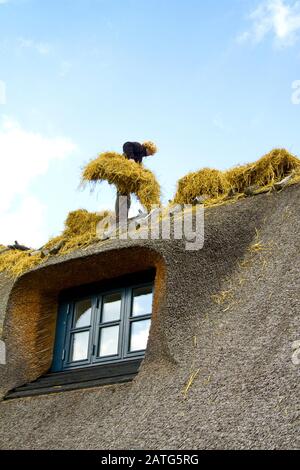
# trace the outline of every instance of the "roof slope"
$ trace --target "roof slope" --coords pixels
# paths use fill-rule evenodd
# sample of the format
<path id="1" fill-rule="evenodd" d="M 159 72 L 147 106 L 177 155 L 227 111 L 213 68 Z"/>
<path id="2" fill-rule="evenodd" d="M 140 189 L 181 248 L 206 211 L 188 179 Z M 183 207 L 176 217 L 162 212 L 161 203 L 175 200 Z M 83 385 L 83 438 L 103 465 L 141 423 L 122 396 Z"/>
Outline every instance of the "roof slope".
<path id="1" fill-rule="evenodd" d="M 11 287 L 13 286 L 14 281 L 6 276 L 4 273 L 0 273 L 0 340 L 1 338 L 2 328 L 3 324 L 6 306 L 8 299 Z"/>
<path id="2" fill-rule="evenodd" d="M 166 261 L 166 294 L 160 307 L 159 315 L 153 321 L 148 351 L 141 371 L 132 383 L 11 401 L 0 403 L 0 448 L 103 448 L 194 449 L 239 448 L 300 448 L 299 417 L 300 412 L 299 367 L 292 364 L 292 342 L 299 339 L 300 313 L 300 291 L 299 287 L 300 255 L 299 245 L 300 221 L 299 212 L 300 186 L 294 186 L 279 194 L 263 195 L 239 201 L 233 205 L 216 207 L 207 211 L 204 249 L 197 252 L 185 252 L 182 242 L 153 241 L 117 242 L 92 247 L 85 251 L 71 254 L 62 259 L 53 259 L 48 266 L 36 269 L 47 275 L 47 269 L 65 269 L 80 258 L 87 262 L 107 250 L 123 246 L 146 245 L 160 253 Z M 159 351 L 155 336 L 158 329 L 162 332 L 160 340 L 166 346 Z"/>

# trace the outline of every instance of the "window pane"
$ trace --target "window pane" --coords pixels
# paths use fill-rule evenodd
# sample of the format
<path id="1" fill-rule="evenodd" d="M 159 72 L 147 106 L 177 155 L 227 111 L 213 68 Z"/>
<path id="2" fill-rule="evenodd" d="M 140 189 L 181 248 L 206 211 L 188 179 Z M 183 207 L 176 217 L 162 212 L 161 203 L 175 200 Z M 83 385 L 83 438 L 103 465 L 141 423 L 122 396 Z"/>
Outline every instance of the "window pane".
<path id="1" fill-rule="evenodd" d="M 111 326 L 113 327 L 101 328 L 100 333 L 100 337 L 99 356 L 102 357 L 116 355 L 118 354 L 118 348 L 119 330 L 119 326 Z"/>
<path id="2" fill-rule="evenodd" d="M 147 320 L 132 322 L 131 326 L 130 343 L 130 352 L 145 350 L 146 349 L 149 333 L 151 321 L 151 319 Z"/>
<path id="3" fill-rule="evenodd" d="M 134 289 L 133 294 L 133 299 L 132 316 L 137 316 L 142 315 L 151 314 L 152 310 L 153 291 L 152 286 L 147 286 L 149 287 L 145 287 Z"/>
<path id="4" fill-rule="evenodd" d="M 75 315 L 74 326 L 75 328 L 79 328 L 87 326 L 89 326 L 91 321 L 91 301 L 92 300 L 88 299 L 76 303 L 75 308 Z"/>
<path id="5" fill-rule="evenodd" d="M 73 338 L 72 355 L 71 361 L 78 361 L 87 359 L 88 355 L 89 331 L 85 331 L 87 332 L 82 332 L 73 334 Z"/>
<path id="6" fill-rule="evenodd" d="M 116 321 L 120 319 L 121 305 L 121 293 L 116 293 L 105 296 L 103 300 L 103 304 L 102 323 L 110 322 L 112 321 Z"/>

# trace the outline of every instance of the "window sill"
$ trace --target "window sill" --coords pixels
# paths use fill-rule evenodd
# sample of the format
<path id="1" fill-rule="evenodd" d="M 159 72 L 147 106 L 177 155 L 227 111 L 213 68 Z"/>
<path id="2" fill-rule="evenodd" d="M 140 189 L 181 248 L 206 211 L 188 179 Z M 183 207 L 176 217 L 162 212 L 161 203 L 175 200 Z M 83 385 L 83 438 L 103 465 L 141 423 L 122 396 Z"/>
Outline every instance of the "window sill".
<path id="1" fill-rule="evenodd" d="M 41 377 L 35 381 L 15 389 L 11 391 L 6 395 L 5 400 L 41 395 L 94 387 L 112 384 L 124 383 L 132 380 L 138 372 L 143 358 L 139 358 L 131 361 L 112 364 L 107 364 L 55 373 L 49 373 Z"/>

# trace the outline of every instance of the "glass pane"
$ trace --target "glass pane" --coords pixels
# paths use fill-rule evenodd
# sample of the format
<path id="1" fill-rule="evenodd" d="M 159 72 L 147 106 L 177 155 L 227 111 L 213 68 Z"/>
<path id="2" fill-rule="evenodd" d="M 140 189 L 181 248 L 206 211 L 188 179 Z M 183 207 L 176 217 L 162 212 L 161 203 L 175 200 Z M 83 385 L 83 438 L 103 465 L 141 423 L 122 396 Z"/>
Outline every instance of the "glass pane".
<path id="1" fill-rule="evenodd" d="M 92 307 L 90 298 L 76 303 L 75 308 L 75 315 L 74 326 L 75 328 L 79 328 L 87 326 L 90 326 L 91 318 L 91 307 Z"/>
<path id="2" fill-rule="evenodd" d="M 106 295 L 103 300 L 103 302 L 102 323 L 110 322 L 112 321 L 116 321 L 120 319 L 121 303 L 121 293 L 113 293 L 115 294 Z"/>
<path id="3" fill-rule="evenodd" d="M 89 332 L 90 331 L 85 331 L 87 332 L 82 332 L 73 334 L 73 338 L 72 355 L 71 361 L 78 361 L 87 359 L 88 355 Z"/>
<path id="4" fill-rule="evenodd" d="M 152 310 L 153 291 L 152 286 L 147 286 L 149 287 L 145 287 L 134 289 L 133 294 L 133 299 L 132 316 L 137 316 L 142 315 L 151 314 Z"/>
<path id="5" fill-rule="evenodd" d="M 130 344 L 130 352 L 138 351 L 146 349 L 149 333 L 151 321 L 150 319 L 148 320 L 139 321 L 133 322 L 131 325 Z"/>
<path id="6" fill-rule="evenodd" d="M 116 355 L 118 354 L 118 348 L 119 330 L 119 326 L 111 326 L 113 327 L 102 328 L 100 332 L 100 337 L 99 356 L 102 357 Z"/>

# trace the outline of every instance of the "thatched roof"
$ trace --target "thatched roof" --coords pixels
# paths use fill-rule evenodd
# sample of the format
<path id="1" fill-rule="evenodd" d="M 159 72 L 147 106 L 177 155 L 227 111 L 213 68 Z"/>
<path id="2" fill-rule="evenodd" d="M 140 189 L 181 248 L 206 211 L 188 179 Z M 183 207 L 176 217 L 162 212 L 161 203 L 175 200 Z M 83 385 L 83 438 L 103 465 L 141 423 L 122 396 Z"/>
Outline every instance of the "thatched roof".
<path id="1" fill-rule="evenodd" d="M 223 171 L 207 168 L 187 175 L 178 181 L 176 194 L 173 202 L 177 204 L 194 204 L 203 203 L 207 208 L 213 206 L 234 203 L 241 198 L 282 189 L 300 182 L 300 160 L 285 149 L 274 149 L 255 162 Z M 53 238 L 40 249 L 35 250 L 20 246 L 17 242 L 12 246 L 7 247 L 0 245 L 0 273 L 5 272 L 13 277 L 17 277 L 39 265 L 46 264 L 49 257 L 70 253 L 94 244 L 99 240 L 96 230 L 98 222 L 108 220 L 111 216 L 108 210 L 100 213 L 90 213 L 84 209 L 79 209 L 68 214 L 63 232 L 58 236 Z M 160 206 L 160 189 L 154 175 L 142 165 L 126 159 L 122 155 L 110 152 L 106 152 L 90 162 L 84 169 L 82 177 L 83 181 L 95 184 L 105 180 L 116 186 L 120 194 L 135 193 L 145 207 L 150 211 L 153 205 Z M 105 232 L 104 223 L 101 231 Z M 162 210 L 168 211 L 169 207 Z"/>
<path id="2" fill-rule="evenodd" d="M 28 326 L 43 328 L 43 318 L 51 318 L 51 303 L 60 289 L 81 283 L 120 274 L 123 269 L 137 270 L 152 264 L 159 267 L 154 315 L 147 353 L 140 373 L 132 383 L 9 401 L 0 404 L 0 448 L 101 448 L 196 449 L 257 448 L 299 448 L 299 368 L 291 363 L 292 343 L 299 339 L 300 316 L 299 312 L 300 294 L 299 284 L 300 254 L 298 243 L 300 228 L 299 208 L 300 186 L 296 184 L 282 192 L 242 199 L 233 205 L 218 206 L 209 210 L 206 217 L 204 249 L 197 252 L 186 252 L 182 241 L 115 241 L 103 243 L 59 257 L 50 258 L 46 264 L 20 277 L 11 289 L 6 329 L 7 335 L 15 335 L 13 318 L 22 320 L 17 331 Z M 41 345 L 37 357 L 28 342 L 28 348 L 21 351 L 10 346 L 10 363 L 0 382 L 2 389 L 20 384 L 36 373 L 43 350 Z M 40 314 L 36 309 L 40 296 L 47 296 Z"/>
<path id="3" fill-rule="evenodd" d="M 0 338 L 1 340 L 2 332 L 2 328 L 5 315 L 6 307 L 10 290 L 13 284 L 14 283 L 12 279 L 8 278 L 4 273 L 0 273 Z"/>
<path id="4" fill-rule="evenodd" d="M 43 247 L 38 250 L 29 249 L 21 250 L 14 247 L 3 247 L 0 251 L 0 274 L 5 273 L 11 277 L 17 277 L 34 268 L 46 262 L 49 257 L 52 256 L 64 254 L 81 249 L 98 241 L 96 234 L 96 229 L 99 222 L 109 217 L 110 211 L 103 211 L 98 213 L 90 212 L 84 209 L 80 209 L 75 211 L 70 212 L 66 218 L 64 230 L 60 235 L 49 240 Z"/>

